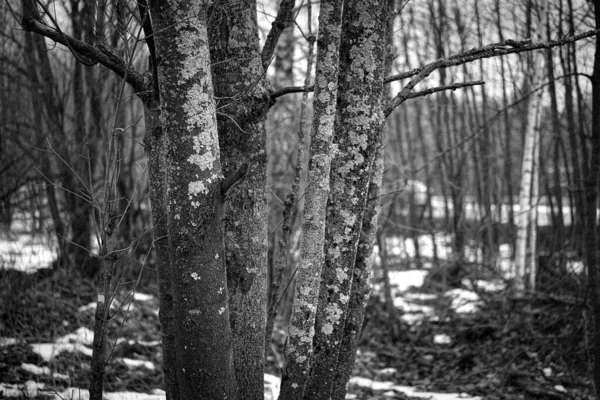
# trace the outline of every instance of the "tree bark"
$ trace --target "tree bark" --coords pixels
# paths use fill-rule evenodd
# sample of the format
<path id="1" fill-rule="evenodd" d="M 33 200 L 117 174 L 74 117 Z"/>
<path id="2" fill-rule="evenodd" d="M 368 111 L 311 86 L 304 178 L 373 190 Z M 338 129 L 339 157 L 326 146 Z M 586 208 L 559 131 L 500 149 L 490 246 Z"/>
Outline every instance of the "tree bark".
<path id="1" fill-rule="evenodd" d="M 167 176 L 166 196 L 173 302 L 173 312 L 176 322 L 175 350 L 177 361 L 177 377 L 181 399 L 236 399 L 237 391 L 234 374 L 223 237 L 223 196 L 221 192 L 221 170 L 215 106 L 213 96 L 207 28 L 207 11 L 211 2 L 198 0 L 184 3 L 172 1 L 151 2 L 150 7 L 155 33 L 160 91 L 161 119 L 167 142 L 165 169 Z"/>
<path id="2" fill-rule="evenodd" d="M 265 78 L 259 50 L 258 28 L 256 18 L 256 2 L 252 0 L 229 0 L 216 3 L 211 10 L 209 37 L 214 93 L 218 101 L 217 121 L 222 167 L 225 176 L 233 176 L 247 164 L 246 175 L 226 193 L 224 225 L 230 316 L 232 333 L 234 362 L 239 392 L 247 399 L 262 399 L 264 395 L 263 383 L 267 269 L 267 226 L 266 171 L 267 162 L 265 120 L 270 104 L 269 85 Z"/>
<path id="3" fill-rule="evenodd" d="M 515 273 L 514 290 L 518 293 L 522 293 L 525 289 L 527 283 L 525 278 L 527 271 L 532 272 L 535 267 L 530 262 L 528 267 L 528 257 L 533 257 L 535 262 L 535 244 L 532 239 L 536 236 L 530 233 L 537 228 L 533 216 L 538 214 L 532 210 L 537 207 L 537 198 L 533 198 L 533 194 L 538 192 L 537 188 L 533 189 L 533 184 L 538 184 L 538 178 L 533 175 L 540 172 L 536 167 L 536 149 L 539 145 L 539 117 L 541 112 L 544 89 L 538 89 L 541 80 L 539 72 L 543 70 L 544 62 L 544 53 L 540 50 L 530 55 L 531 59 L 527 68 L 533 72 L 530 80 L 525 82 L 525 87 L 537 91 L 534 96 L 526 101 L 525 112 L 525 141 L 523 149 L 521 180 L 519 194 L 519 213 L 516 220 L 517 224 L 517 235 L 515 253 Z M 544 30 L 545 9 L 540 10 L 542 15 L 541 28 L 540 34 Z M 541 37 L 546 37 L 542 33 Z"/>
<path id="4" fill-rule="evenodd" d="M 332 160 L 330 194 L 327 209 L 325 240 L 325 263 L 321 276 L 318 307 L 315 325 L 314 351 L 310 381 L 305 394 L 306 399 L 329 399 L 336 376 L 335 366 L 340 354 L 340 345 L 344 332 L 344 327 L 347 316 L 353 273 L 364 213 L 366 209 L 368 190 L 372 167 L 378 147 L 381 146 L 384 121 L 381 105 L 383 89 L 383 67 L 386 39 L 385 25 L 380 22 L 386 18 L 385 0 L 350 0 L 345 3 L 343 22 L 343 32 L 340 48 L 340 75 L 338 83 L 338 96 L 334 143 L 335 152 Z"/>
<path id="5" fill-rule="evenodd" d="M 303 398 L 309 375 L 309 364 L 313 351 L 312 343 L 315 330 L 315 316 L 318 300 L 321 271 L 324 260 L 324 244 L 326 208 L 329 192 L 333 131 L 336 107 L 339 64 L 339 52 L 343 0 L 322 1 L 320 9 L 315 82 L 313 108 L 314 112 L 308 171 L 308 179 L 305 197 L 305 208 L 302 229 L 303 233 L 301 249 L 302 261 L 297 274 L 296 293 L 285 349 L 286 363 L 283 372 L 280 397 L 287 400 Z"/>
<path id="6" fill-rule="evenodd" d="M 169 243 L 167 223 L 166 174 L 165 167 L 165 138 L 160 119 L 160 106 L 158 98 L 150 98 L 144 103 L 145 126 L 146 132 L 144 140 L 148 157 L 149 173 L 149 194 L 151 203 L 155 254 L 159 288 L 159 318 L 161 329 L 163 367 L 165 382 L 165 389 L 167 400 L 180 400 L 177 376 L 177 368 L 175 343 L 176 329 L 174 318 L 171 272 L 172 266 L 169 250 Z"/>

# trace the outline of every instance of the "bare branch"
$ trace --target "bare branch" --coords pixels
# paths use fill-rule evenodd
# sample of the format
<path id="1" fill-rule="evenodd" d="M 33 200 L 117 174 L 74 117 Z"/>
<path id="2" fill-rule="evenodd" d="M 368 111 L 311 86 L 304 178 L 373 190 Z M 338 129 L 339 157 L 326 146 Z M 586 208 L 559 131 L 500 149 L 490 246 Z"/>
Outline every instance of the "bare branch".
<path id="1" fill-rule="evenodd" d="M 57 30 L 32 17 L 31 15 L 25 15 L 22 20 L 21 24 L 24 29 L 44 36 L 73 50 L 80 54 L 109 68 L 130 85 L 139 96 L 151 90 L 150 85 L 146 83 L 143 75 L 128 67 L 126 63 L 107 46 L 100 44 L 93 46 L 86 42 L 76 39 Z"/>
<path id="2" fill-rule="evenodd" d="M 306 92 L 310 92 L 314 91 L 314 85 L 309 85 L 311 86 L 297 86 L 285 87 L 281 89 L 276 90 L 271 93 L 271 98 L 273 101 L 277 98 L 284 95 L 292 93 Z"/>
<path id="3" fill-rule="evenodd" d="M 427 76 L 432 72 L 438 69 L 461 65 L 470 62 L 480 59 L 531 51 L 539 49 L 557 47 L 600 34 L 600 29 L 595 30 L 591 30 L 575 35 L 570 35 L 566 36 L 562 39 L 538 43 L 533 43 L 529 40 L 517 41 L 508 39 L 502 42 L 491 44 L 464 52 L 447 58 L 438 60 L 430 63 L 421 68 L 415 69 L 390 76 L 384 79 L 384 83 L 400 80 L 427 73 L 423 78 Z"/>
<path id="4" fill-rule="evenodd" d="M 410 72 L 418 71 L 413 79 L 407 84 L 403 88 L 390 103 L 387 107 L 395 108 L 405 100 L 415 86 L 437 69 L 460 65 L 480 59 L 519 53 L 529 51 L 545 48 L 550 48 L 560 46 L 599 34 L 600 30 L 592 30 L 576 35 L 570 35 L 560 40 L 551 41 L 539 43 L 532 43 L 528 41 L 521 41 L 507 40 L 501 43 L 491 44 L 430 63 L 419 69 Z"/>
<path id="5" fill-rule="evenodd" d="M 389 116 L 394 109 L 396 107 L 406 100 L 421 97 L 427 96 L 434 93 L 442 91 L 451 90 L 455 90 L 461 88 L 472 86 L 476 86 L 485 84 L 485 81 L 469 81 L 471 82 L 456 83 L 449 85 L 442 86 L 430 88 L 426 89 L 422 91 L 409 93 L 404 100 L 392 107 L 392 102 L 389 103 L 384 110 L 385 117 Z"/>
<path id="6" fill-rule="evenodd" d="M 272 27 L 267 37 L 261 53 L 261 59 L 264 71 L 266 71 L 269 65 L 279 38 L 282 32 L 287 26 L 289 22 L 289 16 L 295 4 L 295 0 L 282 0 L 276 17 L 272 25 Z"/>
<path id="7" fill-rule="evenodd" d="M 139 0 L 137 4 L 144 33 L 146 43 L 148 47 L 150 56 L 151 63 L 151 67 L 153 78 L 153 82 L 155 94 L 156 98 L 158 98 L 158 92 L 159 88 L 158 83 L 158 77 L 156 53 L 156 48 L 153 28 L 148 10 L 147 0 Z"/>

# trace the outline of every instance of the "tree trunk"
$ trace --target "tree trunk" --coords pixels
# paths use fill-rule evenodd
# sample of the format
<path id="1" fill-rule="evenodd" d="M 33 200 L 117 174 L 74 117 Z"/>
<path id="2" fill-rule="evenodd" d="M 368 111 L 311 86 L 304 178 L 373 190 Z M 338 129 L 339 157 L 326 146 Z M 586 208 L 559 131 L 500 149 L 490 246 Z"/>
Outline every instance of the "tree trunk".
<path id="1" fill-rule="evenodd" d="M 211 10 L 209 37 L 213 82 L 219 110 L 217 114 L 218 130 L 222 167 L 225 176 L 232 176 L 247 167 L 245 177 L 227 193 L 224 223 L 227 275 L 234 362 L 239 392 L 247 399 L 262 399 L 264 395 L 263 385 L 267 266 L 267 226 L 266 171 L 267 159 L 265 122 L 270 100 L 268 88 L 261 62 L 256 15 L 256 2 L 252 0 L 217 2 Z"/>
<path id="2" fill-rule="evenodd" d="M 348 383 L 355 363 L 357 343 L 363 324 L 365 310 L 370 294 L 370 278 L 372 270 L 373 256 L 373 248 L 377 230 L 380 207 L 380 198 L 384 166 L 383 148 L 379 147 L 375 156 L 369 187 L 367 208 L 363 216 L 361 233 L 353 272 L 351 292 L 348 304 L 347 317 L 344 326 L 344 330 L 338 357 L 335 380 L 333 386 L 331 400 L 341 400 L 345 399 Z"/>
<path id="3" fill-rule="evenodd" d="M 591 146 L 591 161 L 585 181 L 585 213 L 585 259 L 588 272 L 594 319 L 594 381 L 597 397 L 600 397 L 600 296 L 598 292 L 600 288 L 600 272 L 598 262 L 598 254 L 599 248 L 597 216 L 600 180 L 599 176 L 600 166 L 600 40 L 596 37 L 593 74 L 592 79 L 592 123 Z M 594 0 L 596 29 L 600 28 L 600 0 Z"/>
<path id="4" fill-rule="evenodd" d="M 527 271 L 534 275 L 536 252 L 534 241 L 537 235 L 532 233 L 537 227 L 537 222 L 533 219 L 538 213 L 533 209 L 537 207 L 538 199 L 533 196 L 539 192 L 533 185 L 538 185 L 538 177 L 533 175 L 539 173 L 536 156 L 540 151 L 535 149 L 540 146 L 539 121 L 542 105 L 544 89 L 538 87 L 541 82 L 540 71 L 544 70 L 544 51 L 535 51 L 530 57 L 528 68 L 532 75 L 529 81 L 525 81 L 525 87 L 536 92 L 531 99 L 526 100 L 525 113 L 526 120 L 525 127 L 525 141 L 523 153 L 522 168 L 519 196 L 519 213 L 517 217 L 517 235 L 515 253 L 515 276 L 514 289 L 517 293 L 521 293 L 525 290 L 526 284 L 525 276 Z M 540 26 L 539 37 L 546 38 L 544 34 L 546 17 L 546 10 L 543 6 L 540 10 Z M 528 269 L 528 257 L 533 258 Z M 533 11 L 529 7 L 528 12 Z"/>
<path id="5" fill-rule="evenodd" d="M 221 191 L 221 170 L 216 115 L 211 76 L 207 29 L 207 2 L 198 0 L 184 3 L 164 1 L 150 3 L 155 35 L 160 90 L 161 120 L 167 142 L 165 169 L 167 176 L 166 194 L 168 231 L 171 262 L 171 279 L 176 336 L 175 349 L 180 397 L 184 399 L 197 399 L 236 398 L 237 392 L 234 373 L 223 235 L 223 195 Z"/>
<path id="6" fill-rule="evenodd" d="M 309 160 L 307 188 L 305 194 L 305 207 L 302 230 L 303 234 L 301 249 L 302 261 L 297 274 L 296 292 L 285 350 L 286 362 L 282 377 L 281 394 L 283 400 L 302 399 L 307 385 L 310 361 L 313 351 L 313 337 L 315 333 L 315 316 L 318 299 L 322 266 L 324 262 L 324 247 L 326 206 L 329 195 L 333 132 L 337 98 L 339 52 L 341 29 L 342 0 L 322 1 L 320 9 L 315 82 L 313 106 L 314 114 Z"/>
<path id="7" fill-rule="evenodd" d="M 345 3 L 343 22 L 343 33 L 340 48 L 340 76 L 338 86 L 338 111 L 335 128 L 334 143 L 336 150 L 332 162 L 330 192 L 327 210 L 327 223 L 324 246 L 326 250 L 324 267 L 321 276 L 318 310 L 315 326 L 314 353 L 310 380 L 305 399 L 329 399 L 336 376 L 336 371 L 333 367 L 340 356 L 340 346 L 347 316 L 353 273 L 364 212 L 366 208 L 372 167 L 378 148 L 381 144 L 384 121 L 381 106 L 383 87 L 383 67 L 386 38 L 385 25 L 378 22 L 388 17 L 385 13 L 385 0 L 350 0 Z"/>
<path id="8" fill-rule="evenodd" d="M 152 215 L 155 255 L 155 264 L 157 271 L 159 287 L 159 318 L 161 329 L 163 369 L 165 380 L 165 388 L 167 400 L 180 400 L 177 376 L 177 368 L 175 343 L 176 329 L 174 318 L 171 271 L 172 266 L 168 235 L 167 220 L 165 155 L 165 138 L 160 119 L 160 106 L 157 98 L 151 98 L 144 103 L 145 126 L 146 132 L 144 140 L 148 157 L 149 173 L 149 193 L 152 209 Z"/>

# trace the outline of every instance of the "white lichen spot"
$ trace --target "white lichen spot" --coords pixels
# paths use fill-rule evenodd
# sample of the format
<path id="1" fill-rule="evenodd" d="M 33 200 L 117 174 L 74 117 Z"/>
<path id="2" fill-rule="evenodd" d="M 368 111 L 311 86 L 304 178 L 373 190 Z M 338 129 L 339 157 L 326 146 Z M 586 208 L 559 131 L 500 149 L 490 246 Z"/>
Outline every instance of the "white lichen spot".
<path id="1" fill-rule="evenodd" d="M 219 254 L 218 253 L 215 255 L 215 259 L 218 259 L 219 258 Z"/>
<path id="2" fill-rule="evenodd" d="M 191 200 L 193 195 L 194 196 L 195 196 L 199 194 L 204 194 L 208 193 L 208 189 L 205 185 L 203 181 L 193 181 L 195 182 L 190 182 L 188 185 L 188 195 Z M 192 205 L 196 204 L 199 202 L 192 202 Z"/>
<path id="3" fill-rule="evenodd" d="M 329 304 L 326 308 L 327 320 L 333 324 L 338 323 L 343 313 L 343 310 L 335 303 L 331 303 L 333 304 Z"/>
<path id="4" fill-rule="evenodd" d="M 337 247 L 332 247 L 334 248 L 330 248 L 328 251 L 329 254 L 332 259 L 336 259 L 340 257 L 341 256 L 341 252 L 339 248 Z"/>
<path id="5" fill-rule="evenodd" d="M 180 218 L 180 214 L 177 214 L 174 216 L 175 220 L 179 220 Z"/>
<path id="6" fill-rule="evenodd" d="M 227 307 L 221 307 L 218 312 L 219 312 L 219 315 L 221 315 L 225 312 L 226 308 Z"/>
<path id="7" fill-rule="evenodd" d="M 102 294 L 98 294 L 97 299 L 97 303 L 104 303 L 105 301 L 105 296 Z"/>
<path id="8" fill-rule="evenodd" d="M 336 274 L 338 281 L 340 281 L 342 282 L 349 278 L 347 273 L 345 272 L 343 268 L 340 267 L 336 269 Z"/>
<path id="9" fill-rule="evenodd" d="M 297 389 L 299 385 L 296 383 L 294 383 L 291 385 L 293 389 Z"/>
<path id="10" fill-rule="evenodd" d="M 296 359 L 297 362 L 300 363 L 304 363 L 306 361 L 307 357 L 305 356 L 298 356 Z"/>
<path id="11" fill-rule="evenodd" d="M 288 331 L 290 336 L 299 336 L 303 334 L 303 331 L 293 325 L 290 325 Z"/>
<path id="12" fill-rule="evenodd" d="M 197 274 L 199 273 L 193 272 L 191 275 L 192 278 L 196 281 L 200 280 L 201 279 L 199 275 Z"/>
<path id="13" fill-rule="evenodd" d="M 219 294 L 222 294 L 223 293 L 224 287 L 220 287 L 218 291 Z"/>
<path id="14" fill-rule="evenodd" d="M 195 310 L 189 310 L 189 314 L 192 315 L 197 315 L 201 314 L 201 311 L 197 309 L 193 309 Z"/>
<path id="15" fill-rule="evenodd" d="M 349 296 L 348 295 L 340 294 L 340 302 L 343 302 L 341 303 L 346 304 L 348 302 L 349 298 Z"/>
<path id="16" fill-rule="evenodd" d="M 333 324 L 329 323 L 326 323 L 322 328 L 322 332 L 327 335 L 330 335 L 333 331 Z"/>

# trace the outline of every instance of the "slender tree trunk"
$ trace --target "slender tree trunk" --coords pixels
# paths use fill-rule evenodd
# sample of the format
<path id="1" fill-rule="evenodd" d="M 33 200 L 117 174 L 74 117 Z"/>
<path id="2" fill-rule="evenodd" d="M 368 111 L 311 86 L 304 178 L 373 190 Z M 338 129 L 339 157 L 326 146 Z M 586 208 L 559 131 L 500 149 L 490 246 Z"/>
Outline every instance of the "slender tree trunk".
<path id="1" fill-rule="evenodd" d="M 149 193 L 152 209 L 152 215 L 155 255 L 156 259 L 155 263 L 158 275 L 159 291 L 159 319 L 161 327 L 163 370 L 165 379 L 165 388 L 167 400 L 180 400 L 177 369 L 175 341 L 176 329 L 174 318 L 171 271 L 172 267 L 167 225 L 167 218 L 165 158 L 165 138 L 160 119 L 160 106 L 157 98 L 150 98 L 145 104 L 144 112 L 146 133 L 144 140 L 148 156 L 149 172 Z"/>
<path id="2" fill-rule="evenodd" d="M 152 19 L 154 25 L 160 90 L 161 119 L 167 142 L 165 169 L 167 176 L 166 196 L 169 243 L 171 262 L 171 288 L 173 299 L 173 313 L 176 323 L 175 351 L 177 362 L 177 377 L 181 399 L 197 399 L 236 398 L 237 388 L 233 363 L 231 333 L 223 235 L 223 196 L 221 186 L 221 173 L 216 115 L 211 76 L 207 28 L 207 13 L 209 2 L 199 0 L 185 3 L 164 1 L 150 4 Z"/>
<path id="3" fill-rule="evenodd" d="M 512 142 L 511 135 L 512 130 L 508 110 L 509 103 L 508 98 L 506 69 L 504 59 L 500 57 L 500 62 L 502 85 L 502 97 L 504 110 L 503 115 L 503 120 L 504 136 L 502 141 L 504 153 L 504 176 L 506 188 L 505 192 L 508 215 L 508 224 L 507 229 L 511 253 L 515 250 L 515 237 L 514 233 L 515 221 L 513 198 L 514 197 L 512 179 L 512 152 L 510 146 Z M 500 41 L 504 41 L 504 38 L 501 19 L 500 4 L 500 0 L 495 0 L 495 7 L 497 19 L 496 22 Z M 502 210 L 500 210 L 500 219 L 502 219 Z M 512 253 L 509 257 L 512 258 Z"/>
<path id="4" fill-rule="evenodd" d="M 27 31 L 25 39 L 25 56 L 31 79 L 31 100 L 33 108 L 34 123 L 40 132 L 41 137 L 47 138 L 59 126 L 58 121 L 59 116 L 55 111 L 53 106 L 54 98 L 51 94 L 54 92 L 53 87 L 54 81 L 43 37 Z M 44 176 L 48 181 L 45 185 L 45 190 L 53 224 L 53 228 L 58 244 L 58 261 L 59 265 L 67 259 L 67 245 L 63 220 L 61 216 L 56 191 L 57 181 L 48 152 L 42 152 L 41 156 Z M 34 10 L 34 5 L 27 0 L 22 2 L 24 10 Z M 40 96 L 40 93 L 46 93 L 46 96 Z"/>
<path id="5" fill-rule="evenodd" d="M 537 161 L 536 156 L 540 151 L 535 149 L 540 145 L 539 136 L 539 120 L 541 112 L 544 90 L 537 87 L 541 84 L 541 77 L 539 71 L 543 70 L 545 57 L 543 51 L 535 51 L 530 57 L 528 68 L 532 72 L 532 76 L 525 86 L 537 91 L 532 99 L 527 100 L 525 110 L 526 123 L 525 128 L 525 141 L 523 153 L 521 180 L 519 196 L 519 214 L 517 218 L 517 237 L 515 253 L 515 270 L 516 274 L 514 288 L 517 293 L 522 293 L 525 289 L 526 283 L 525 276 L 528 269 L 530 274 L 535 275 L 535 245 L 533 241 L 537 235 L 532 233 L 537 227 L 537 222 L 532 219 L 537 215 L 536 209 L 538 200 L 533 195 L 539 191 L 534 185 L 538 186 L 538 177 L 533 175 L 539 173 L 539 168 L 536 168 Z M 544 34 L 546 17 L 546 10 L 543 6 L 540 11 L 541 19 L 539 37 L 546 38 Z M 529 3 L 528 13 L 532 13 L 531 3 Z M 528 256 L 533 258 L 528 267 Z M 536 276 L 530 276 L 530 282 Z"/>
<path id="6" fill-rule="evenodd" d="M 100 256 L 102 256 L 97 297 L 97 305 L 95 313 L 94 332 L 92 348 L 93 350 L 91 362 L 90 385 L 89 383 L 90 400 L 102 400 L 105 369 L 107 358 L 108 324 L 110 317 L 110 309 L 113 296 L 112 280 L 115 272 L 115 264 L 118 259 L 116 231 L 118 218 L 115 218 L 117 205 L 117 190 L 116 185 L 119 173 L 118 162 L 121 156 L 121 148 L 122 138 L 113 132 L 110 139 L 106 160 L 106 167 L 102 197 L 103 208 L 100 217 Z"/>
<path id="7" fill-rule="evenodd" d="M 322 266 L 325 258 L 323 245 L 325 236 L 325 222 L 327 202 L 329 197 L 330 174 L 332 154 L 331 150 L 337 98 L 342 10 L 343 0 L 322 1 L 320 9 L 315 82 L 313 106 L 314 111 L 308 171 L 308 179 L 305 197 L 305 207 L 302 230 L 302 261 L 297 274 L 296 292 L 285 350 L 286 362 L 283 373 L 281 388 L 281 398 L 287 400 L 302 399 L 308 382 L 310 361 L 313 354 L 313 339 L 315 332 L 315 318 L 318 299 Z"/>
<path id="8" fill-rule="evenodd" d="M 533 173 L 539 172 L 534 168 L 535 162 L 536 146 L 539 146 L 538 139 L 538 118 L 540 113 L 543 90 L 539 90 L 534 99 L 529 100 L 527 108 L 527 116 L 525 138 L 525 143 L 523 153 L 522 169 L 519 199 L 519 212 L 517 216 L 517 236 L 515 256 L 515 290 L 522 293 L 525 289 L 525 277 L 527 269 L 527 260 L 528 254 L 535 258 L 535 254 L 531 254 L 532 247 L 530 231 L 536 227 L 532 225 L 532 209 L 537 206 L 537 199 L 533 198 L 533 182 L 537 182 L 537 179 L 533 177 Z M 541 60 L 542 55 L 534 54 L 537 60 Z M 536 68 L 542 67 L 536 60 Z M 535 83 L 532 87 L 536 87 Z"/>
<path id="9" fill-rule="evenodd" d="M 529 217 L 529 245 L 527 253 L 528 268 L 529 288 L 531 291 L 535 291 L 536 287 L 537 265 L 537 230 L 538 212 L 539 190 L 540 164 L 540 154 L 541 138 L 539 122 L 538 123 L 535 132 L 533 160 L 532 161 L 532 172 L 531 193 Z"/>
<path id="10" fill-rule="evenodd" d="M 591 143 L 591 161 L 585 181 L 585 209 L 586 213 L 585 218 L 585 259 L 588 272 L 594 319 L 594 381 L 597 397 L 600 397 L 600 296 L 598 292 L 600 288 L 600 269 L 598 263 L 599 242 L 598 237 L 598 205 L 600 180 L 599 176 L 600 166 L 600 40 L 596 37 L 593 74 L 592 79 L 592 120 Z M 600 28 L 600 0 L 594 0 L 596 29 Z"/>
<path id="11" fill-rule="evenodd" d="M 294 179 L 291 190 L 288 194 L 285 201 L 283 214 L 282 233 L 282 237 L 278 244 L 279 246 L 279 254 L 276 261 L 274 278 L 272 284 L 268 307 L 265 344 L 265 354 L 267 354 L 271 341 L 279 301 L 282 297 L 281 286 L 286 268 L 290 260 L 291 249 L 290 236 L 297 211 L 300 201 L 300 188 L 302 173 L 304 169 L 305 151 L 306 144 L 305 135 L 308 111 L 308 99 L 309 95 L 306 91 L 302 97 L 298 129 L 298 147 L 296 157 L 296 162 Z M 312 71 L 314 59 L 314 46 L 316 38 L 310 35 L 308 41 L 307 70 L 306 77 L 304 82 L 305 86 L 309 86 L 312 82 Z M 307 3 L 309 25 L 308 32 L 312 33 L 310 26 L 311 4 Z"/>
<path id="12" fill-rule="evenodd" d="M 383 148 L 379 147 L 375 156 L 369 187 L 367 207 L 363 217 L 361 233 L 353 273 L 352 284 L 348 306 L 347 316 L 344 327 L 344 331 L 340 347 L 339 355 L 335 370 L 336 375 L 331 396 L 331 400 L 341 400 L 345 399 L 348 383 L 355 363 L 357 344 L 363 323 L 365 310 L 370 294 L 370 276 L 372 271 L 373 255 L 373 249 L 377 231 L 380 208 L 380 199 L 384 166 Z"/>
<path id="13" fill-rule="evenodd" d="M 384 301 L 388 319 L 387 323 L 388 327 L 388 333 L 393 341 L 398 337 L 398 329 L 399 327 L 397 314 L 393 299 L 389 274 L 388 253 L 387 251 L 386 236 L 383 228 L 376 236 L 376 241 L 379 251 L 381 271 L 382 271 Z"/>

